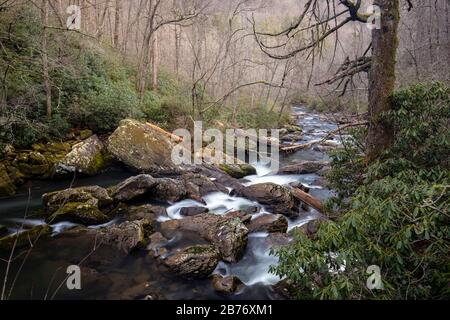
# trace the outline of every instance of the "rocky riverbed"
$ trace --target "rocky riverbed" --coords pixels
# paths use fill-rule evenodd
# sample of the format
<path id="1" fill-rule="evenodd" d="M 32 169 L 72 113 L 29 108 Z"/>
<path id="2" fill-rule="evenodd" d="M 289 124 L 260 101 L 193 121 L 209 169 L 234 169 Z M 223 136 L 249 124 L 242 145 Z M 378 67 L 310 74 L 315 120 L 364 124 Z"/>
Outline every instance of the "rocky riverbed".
<path id="1" fill-rule="evenodd" d="M 270 249 L 288 243 L 292 232 L 314 233 L 322 216 L 292 191 L 298 189 L 320 200 L 328 198 L 332 192 L 324 188 L 323 174 L 328 169 L 326 151 L 339 145 L 339 137 L 331 137 L 319 145 L 281 157 L 282 168 L 276 174 L 258 163 L 240 166 L 175 166 L 170 160 L 171 140 L 146 124 L 126 119 L 110 137 L 98 137 L 88 132 L 77 133 L 70 142 L 33 146 L 33 150 L 16 152 L 9 149 L 0 169 L 2 196 L 10 196 L 0 200 L 0 256 L 8 259 L 11 248 L 15 248 L 15 255 L 25 252 L 11 263 L 9 278 L 13 279 L 20 269 L 10 298 L 59 299 L 67 298 L 100 299 L 278 299 L 285 298 L 276 285 L 281 279 L 269 272 L 269 266 L 277 263 L 277 259 L 269 254 Z M 302 143 L 323 137 L 337 126 L 323 116 L 312 113 L 303 107 L 294 107 L 295 124 L 282 130 L 282 143 Z M 82 290 L 68 290 L 65 285 L 66 268 L 72 264 L 81 265 Z M 0 274 L 5 275 L 6 263 L 2 263 Z"/>

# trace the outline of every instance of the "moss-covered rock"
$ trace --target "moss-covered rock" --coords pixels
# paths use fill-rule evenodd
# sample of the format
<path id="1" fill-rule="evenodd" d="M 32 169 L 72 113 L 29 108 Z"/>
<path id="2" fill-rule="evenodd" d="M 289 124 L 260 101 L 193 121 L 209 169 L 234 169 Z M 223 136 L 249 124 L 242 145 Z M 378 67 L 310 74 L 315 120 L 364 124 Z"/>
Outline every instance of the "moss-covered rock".
<path id="1" fill-rule="evenodd" d="M 171 271 L 180 276 L 191 278 L 204 278 L 209 276 L 214 271 L 219 261 L 220 256 L 218 251 L 213 246 L 207 245 L 198 245 L 189 247 L 174 253 L 164 260 L 164 263 Z"/>
<path id="2" fill-rule="evenodd" d="M 13 162 L 13 165 L 23 174 L 25 178 L 35 178 L 43 176 L 50 171 L 51 166 L 44 155 L 36 151 L 30 152 L 22 152 L 18 154 L 16 158 Z"/>
<path id="3" fill-rule="evenodd" d="M 8 174 L 6 167 L 2 164 L 0 164 L 0 198 L 3 197 L 8 197 L 13 195 L 16 193 L 16 189 Z"/>
<path id="4" fill-rule="evenodd" d="M 55 166 L 55 173 L 60 174 L 72 173 L 76 172 L 88 175 L 95 175 L 104 167 L 105 163 L 103 152 L 103 144 L 95 134 L 87 139 L 73 146 L 72 150 Z"/>
<path id="5" fill-rule="evenodd" d="M 81 130 L 78 135 L 81 140 L 83 140 L 87 139 L 93 135 L 93 132 L 90 130 L 88 129 L 84 129 L 86 130 Z"/>
<path id="6" fill-rule="evenodd" d="M 168 173 L 172 174 L 179 170 L 173 163 L 171 159 L 171 154 L 173 146 L 169 138 L 162 132 L 145 123 L 130 119 L 126 119 L 121 121 L 119 126 L 113 134 L 109 137 L 107 146 L 109 153 L 117 159 L 135 170 L 145 172 L 163 175 Z"/>
<path id="7" fill-rule="evenodd" d="M 61 221 L 69 221 L 79 223 L 86 225 L 92 225 L 101 224 L 106 222 L 111 219 L 102 212 L 95 206 L 88 203 L 78 202 L 70 202 L 65 204 L 48 217 L 47 221 L 50 223 L 53 223 Z"/>
<path id="8" fill-rule="evenodd" d="M 63 205 L 67 203 L 72 202 L 85 203 L 99 209 L 106 207 L 113 203 L 113 199 L 109 195 L 106 189 L 98 186 L 86 186 L 88 187 L 71 188 L 63 190 L 47 193 L 42 196 L 43 205 L 48 212 L 52 213 L 59 209 Z"/>
<path id="9" fill-rule="evenodd" d="M 186 217 L 180 220 L 171 220 L 160 223 L 161 233 L 170 237 L 178 231 L 185 231 L 194 232 L 213 244 L 220 253 L 222 260 L 229 262 L 237 262 L 242 255 L 246 247 L 248 238 L 248 230 L 239 218 L 215 215 L 207 213 Z"/>
<path id="10" fill-rule="evenodd" d="M 19 248 L 27 246 L 31 246 L 38 238 L 42 238 L 50 234 L 51 230 L 50 226 L 43 224 L 45 225 L 39 225 L 34 227 L 30 229 L 25 230 L 0 238 L 0 250 L 5 251 L 10 251 L 15 245 L 15 248 Z"/>
<path id="11" fill-rule="evenodd" d="M 256 174 L 256 169 L 252 166 L 248 164 L 220 164 L 219 167 L 220 169 L 232 177 L 238 179 L 242 178 L 247 176 Z"/>

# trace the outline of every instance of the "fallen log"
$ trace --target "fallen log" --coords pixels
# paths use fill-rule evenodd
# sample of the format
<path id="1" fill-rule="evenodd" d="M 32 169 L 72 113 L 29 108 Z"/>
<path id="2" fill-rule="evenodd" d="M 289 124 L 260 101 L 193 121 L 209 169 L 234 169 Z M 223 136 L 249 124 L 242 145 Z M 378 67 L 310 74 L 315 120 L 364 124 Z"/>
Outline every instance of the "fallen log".
<path id="1" fill-rule="evenodd" d="M 280 150 L 286 152 L 291 152 L 303 149 L 309 148 L 314 145 L 317 144 L 321 143 L 325 141 L 330 137 L 334 135 L 342 130 L 352 127 L 366 125 L 368 124 L 368 121 L 360 121 L 362 122 L 350 123 L 345 125 L 338 128 L 338 129 L 331 131 L 321 139 L 311 141 L 307 143 L 290 145 L 290 146 L 281 147 Z"/>
<path id="2" fill-rule="evenodd" d="M 154 130 L 169 138 L 172 142 L 176 142 L 176 143 L 184 141 L 182 140 L 184 139 L 167 131 L 149 122 L 146 122 L 146 124 Z"/>
<path id="3" fill-rule="evenodd" d="M 320 201 L 309 194 L 305 192 L 298 188 L 292 188 L 291 191 L 292 195 L 297 199 L 309 205 L 321 213 L 322 213 L 322 205 Z"/>

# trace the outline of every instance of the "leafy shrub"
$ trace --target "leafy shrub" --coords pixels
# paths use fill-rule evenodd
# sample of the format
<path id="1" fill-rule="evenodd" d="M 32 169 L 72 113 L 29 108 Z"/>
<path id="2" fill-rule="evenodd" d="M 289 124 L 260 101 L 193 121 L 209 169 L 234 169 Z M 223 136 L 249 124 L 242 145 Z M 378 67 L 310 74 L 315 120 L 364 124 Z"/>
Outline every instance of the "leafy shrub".
<path id="1" fill-rule="evenodd" d="M 396 132 L 394 144 L 384 154 L 382 158 L 368 165 L 364 165 L 362 151 L 354 145 L 334 153 L 329 179 L 341 197 L 332 200 L 335 213 L 339 216 L 335 221 L 322 223 L 314 241 L 298 233 L 290 245 L 274 252 L 279 258 L 279 265 L 272 267 L 272 272 L 291 280 L 300 289 L 296 291 L 297 298 L 378 298 L 403 299 L 450 298 L 450 240 L 449 150 L 450 139 L 448 129 L 450 106 L 450 89 L 440 82 L 426 85 L 419 85 L 397 92 L 392 98 L 393 111 L 385 115 L 391 122 Z M 366 287 L 367 269 L 371 265 L 380 266 L 384 290 L 370 290 Z M 355 138 L 361 146 L 362 134 Z"/>
<path id="2" fill-rule="evenodd" d="M 135 118 L 141 118 L 143 115 L 139 107 L 139 100 L 130 83 L 124 82 L 119 83 L 106 83 L 103 88 L 97 91 L 91 90 L 83 101 L 78 106 L 74 106 L 73 110 L 69 111 L 69 118 L 73 125 L 78 125 L 83 127 L 87 127 L 97 132 L 110 132 L 116 128 L 120 120 L 130 117 Z"/>

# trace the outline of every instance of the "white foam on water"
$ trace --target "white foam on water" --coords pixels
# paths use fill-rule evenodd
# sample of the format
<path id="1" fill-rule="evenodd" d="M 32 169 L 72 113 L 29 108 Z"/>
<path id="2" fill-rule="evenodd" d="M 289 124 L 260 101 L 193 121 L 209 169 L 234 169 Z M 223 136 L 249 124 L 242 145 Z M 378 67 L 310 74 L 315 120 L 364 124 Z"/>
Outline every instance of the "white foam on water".
<path id="1" fill-rule="evenodd" d="M 290 183 L 299 181 L 301 177 L 301 175 L 267 175 L 263 176 L 253 175 L 252 176 L 248 176 L 244 178 L 249 181 L 243 183 L 244 186 L 250 186 L 255 184 L 264 183 L 274 183 L 280 185 L 287 185 Z"/>
<path id="2" fill-rule="evenodd" d="M 52 229 L 52 236 L 54 236 L 63 232 L 64 231 L 80 225 L 75 223 L 67 222 L 61 222 L 54 224 L 50 225 Z"/>
<path id="3" fill-rule="evenodd" d="M 241 210 L 241 209 L 258 205 L 258 203 L 241 197 L 236 197 L 220 192 L 216 192 L 207 195 L 202 198 L 206 202 L 206 206 L 211 213 L 219 214 L 223 214 L 227 212 Z"/>
<path id="4" fill-rule="evenodd" d="M 270 250 L 266 239 L 269 233 L 261 233 L 250 234 L 248 238 L 248 242 L 246 254 L 244 256 L 240 261 L 234 264 L 231 264 L 221 261 L 214 272 L 215 273 L 220 274 L 224 276 L 233 275 L 237 276 L 246 286 L 254 285 L 259 283 L 267 285 L 275 284 L 281 280 L 279 276 L 269 273 L 269 266 L 278 264 L 278 257 L 269 254 Z"/>
<path id="5" fill-rule="evenodd" d="M 256 175 L 259 176 L 264 176 L 270 173 L 272 170 L 270 167 L 270 166 L 260 163 L 253 163 L 255 164 L 251 164 L 255 169 L 257 173 Z"/>
<path id="6" fill-rule="evenodd" d="M 46 224 L 45 220 L 43 219 L 31 219 L 15 218 L 11 218 L 6 220 L 9 221 L 22 225 L 27 226 L 32 226 L 32 227 L 41 225 Z"/>
<path id="7" fill-rule="evenodd" d="M 205 207 L 203 204 L 197 201 L 190 199 L 186 199 L 181 201 L 174 203 L 166 209 L 168 215 L 168 219 L 167 217 L 158 217 L 158 221 L 160 221 L 160 222 L 169 220 L 174 219 L 182 219 L 183 217 L 180 213 L 181 209 L 185 207 Z"/>

